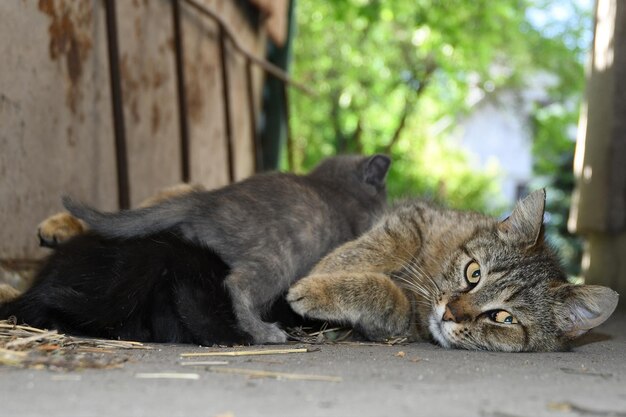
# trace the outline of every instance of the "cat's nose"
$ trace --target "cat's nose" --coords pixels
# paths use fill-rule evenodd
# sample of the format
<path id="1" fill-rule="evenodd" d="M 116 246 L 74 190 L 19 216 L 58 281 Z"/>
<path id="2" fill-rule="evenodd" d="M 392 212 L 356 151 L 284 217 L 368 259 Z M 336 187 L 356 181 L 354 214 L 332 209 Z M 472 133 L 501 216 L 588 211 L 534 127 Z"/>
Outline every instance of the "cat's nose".
<path id="1" fill-rule="evenodd" d="M 460 323 L 471 319 L 471 314 L 467 311 L 467 307 L 462 301 L 458 300 L 454 300 L 447 304 L 442 319 L 444 321 L 453 321 L 457 323 Z"/>
<path id="2" fill-rule="evenodd" d="M 456 320 L 452 312 L 449 307 L 449 305 L 446 305 L 444 313 L 442 319 L 444 321 L 456 321 Z"/>

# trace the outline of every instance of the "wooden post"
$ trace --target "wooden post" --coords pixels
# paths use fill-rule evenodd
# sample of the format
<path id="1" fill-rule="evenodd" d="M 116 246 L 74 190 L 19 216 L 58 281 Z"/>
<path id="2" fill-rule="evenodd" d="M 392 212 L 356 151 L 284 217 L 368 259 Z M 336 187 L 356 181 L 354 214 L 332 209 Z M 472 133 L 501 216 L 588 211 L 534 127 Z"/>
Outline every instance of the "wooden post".
<path id="1" fill-rule="evenodd" d="M 568 225 L 571 231 L 583 235 L 586 239 L 586 246 L 583 258 L 583 273 L 587 283 L 607 285 L 626 295 L 626 3 L 620 0 L 598 0 L 596 7 L 596 21 L 593 46 L 589 68 L 586 98 L 581 114 L 574 167 L 577 183 Z"/>

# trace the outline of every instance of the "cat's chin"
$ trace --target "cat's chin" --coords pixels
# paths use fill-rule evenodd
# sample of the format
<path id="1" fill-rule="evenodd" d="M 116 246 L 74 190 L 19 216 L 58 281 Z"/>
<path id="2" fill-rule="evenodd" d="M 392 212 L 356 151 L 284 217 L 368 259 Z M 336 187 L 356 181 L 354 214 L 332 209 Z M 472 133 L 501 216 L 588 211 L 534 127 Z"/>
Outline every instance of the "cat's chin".
<path id="1" fill-rule="evenodd" d="M 440 345 L 445 348 L 451 348 L 452 344 L 446 337 L 443 327 L 443 323 L 439 317 L 442 317 L 443 313 L 438 315 L 438 308 L 432 313 L 431 313 L 429 317 L 429 321 L 428 325 L 430 333 L 435 341 Z"/>

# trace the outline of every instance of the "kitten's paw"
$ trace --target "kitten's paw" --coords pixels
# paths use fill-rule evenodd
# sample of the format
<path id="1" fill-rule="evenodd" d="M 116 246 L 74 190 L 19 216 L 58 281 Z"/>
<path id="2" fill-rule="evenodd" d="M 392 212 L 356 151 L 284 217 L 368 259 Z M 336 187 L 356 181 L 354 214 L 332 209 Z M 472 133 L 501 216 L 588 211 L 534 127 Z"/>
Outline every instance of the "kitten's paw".
<path id="1" fill-rule="evenodd" d="M 323 281 L 309 278 L 306 278 L 301 280 L 289 289 L 286 298 L 292 309 L 297 313 L 303 316 L 323 320 L 332 320 L 334 315 L 333 310 L 334 300 L 329 294 Z"/>
<path id="2" fill-rule="evenodd" d="M 267 323 L 263 322 L 263 324 L 259 326 L 256 326 L 252 335 L 254 344 L 284 344 L 287 340 L 287 336 L 285 332 L 279 328 L 276 324 L 272 323 Z"/>
<path id="3" fill-rule="evenodd" d="M 54 248 L 60 243 L 85 232 L 86 228 L 84 223 L 67 212 L 61 212 L 49 217 L 39 224 L 38 229 L 38 235 L 40 242 L 40 246 Z"/>

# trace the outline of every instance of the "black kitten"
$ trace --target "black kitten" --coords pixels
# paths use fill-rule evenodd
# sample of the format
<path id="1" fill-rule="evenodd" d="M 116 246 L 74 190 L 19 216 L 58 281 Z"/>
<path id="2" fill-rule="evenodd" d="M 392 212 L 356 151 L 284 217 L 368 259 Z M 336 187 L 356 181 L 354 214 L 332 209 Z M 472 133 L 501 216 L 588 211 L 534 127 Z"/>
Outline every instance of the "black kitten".
<path id="1" fill-rule="evenodd" d="M 0 307 L 0 318 L 16 317 L 18 322 L 71 334 L 114 339 L 124 339 L 148 342 L 190 343 L 206 345 L 219 344 L 250 343 L 252 338 L 238 327 L 229 293 L 222 284 L 230 268 L 212 251 L 189 243 L 169 231 L 151 236 L 124 240 L 106 238 L 90 233 L 76 237 L 58 247 L 39 272 L 32 287 L 17 299 Z M 287 320 L 289 311 L 279 304 L 276 309 Z"/>

